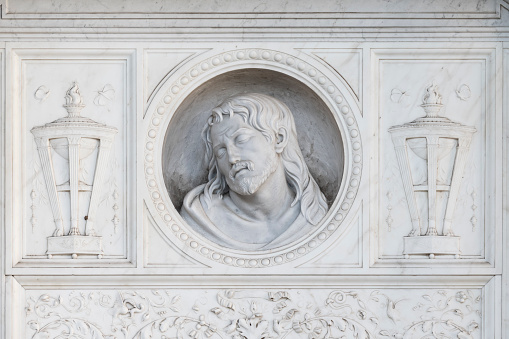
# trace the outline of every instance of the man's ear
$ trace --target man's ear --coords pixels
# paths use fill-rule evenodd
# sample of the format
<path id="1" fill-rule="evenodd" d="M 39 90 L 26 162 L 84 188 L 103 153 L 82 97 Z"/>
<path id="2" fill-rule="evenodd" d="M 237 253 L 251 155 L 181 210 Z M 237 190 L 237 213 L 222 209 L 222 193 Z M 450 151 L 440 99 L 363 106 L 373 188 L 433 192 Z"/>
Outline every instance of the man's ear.
<path id="1" fill-rule="evenodd" d="M 277 153 L 282 153 L 288 142 L 289 137 L 288 130 L 284 127 L 280 127 L 276 136 L 276 142 L 275 149 Z"/>

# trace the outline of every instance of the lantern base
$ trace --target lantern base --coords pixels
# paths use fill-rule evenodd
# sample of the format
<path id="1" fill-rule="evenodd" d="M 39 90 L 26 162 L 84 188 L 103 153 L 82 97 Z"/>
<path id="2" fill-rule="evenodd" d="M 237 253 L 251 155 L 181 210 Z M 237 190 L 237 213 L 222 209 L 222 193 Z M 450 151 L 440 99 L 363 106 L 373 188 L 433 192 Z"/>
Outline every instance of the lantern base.
<path id="1" fill-rule="evenodd" d="M 49 237 L 47 239 L 48 249 L 47 254 L 49 259 L 56 255 L 70 255 L 74 260 L 80 255 L 96 255 L 101 259 L 103 254 L 102 247 L 102 237 L 96 236 L 70 235 L 69 236 Z"/>
<path id="2" fill-rule="evenodd" d="M 429 255 L 430 258 L 434 258 L 435 255 L 453 255 L 458 258 L 460 254 L 460 237 L 454 236 L 415 236 L 413 237 L 404 237 L 404 250 L 403 254 L 407 257 L 411 255 Z"/>

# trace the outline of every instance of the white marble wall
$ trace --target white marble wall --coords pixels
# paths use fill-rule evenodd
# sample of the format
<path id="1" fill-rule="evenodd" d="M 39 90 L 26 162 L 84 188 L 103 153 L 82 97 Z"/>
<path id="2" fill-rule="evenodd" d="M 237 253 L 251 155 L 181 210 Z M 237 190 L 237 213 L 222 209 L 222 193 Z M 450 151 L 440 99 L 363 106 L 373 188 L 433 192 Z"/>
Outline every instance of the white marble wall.
<path id="1" fill-rule="evenodd" d="M 509 335 L 507 282 L 507 164 L 509 53 L 509 3 L 502 0 L 480 1 L 436 1 L 409 6 L 408 2 L 371 0 L 360 5 L 358 1 L 281 2 L 253 3 L 244 1 L 172 3 L 110 1 L 107 6 L 98 1 L 3 2 L 0 22 L 1 88 L 1 212 L 2 284 L 0 338 L 231 338 L 242 339 L 283 338 L 503 338 Z M 292 244 L 266 251 L 241 251 L 222 247 L 193 231 L 182 219 L 167 191 L 165 176 L 172 172 L 161 153 L 172 148 L 167 133 L 185 119 L 181 104 L 206 99 L 200 91 L 231 71 L 240 74 L 235 83 L 239 92 L 265 91 L 295 107 L 299 140 L 312 174 L 323 179 L 320 185 L 334 187 L 327 216 L 308 234 Z M 55 228 L 52 204 L 32 129 L 66 116 L 64 95 L 74 82 L 78 82 L 85 106 L 82 116 L 118 129 L 106 162 L 99 207 L 95 216 L 97 235 L 103 237 L 101 257 L 79 254 L 48 257 L 48 240 Z M 437 85 L 444 105 L 440 115 L 474 129 L 452 219 L 454 235 L 459 239 L 459 254 L 426 253 L 405 256 L 405 239 L 413 229 L 401 171 L 389 129 L 424 116 L 423 97 L 429 84 Z M 192 151 L 181 156 L 201 166 L 199 135 L 192 131 L 185 140 Z M 408 151 L 414 181 L 426 177 L 426 162 Z M 53 155 L 53 171 L 61 184 L 68 180 L 66 160 Z M 339 132 L 340 151 L 325 144 L 330 139 L 317 119 Z M 321 110 L 299 112 L 303 98 L 318 98 Z M 93 182 L 94 169 L 83 162 L 79 175 L 83 184 Z M 66 228 L 70 217 L 69 195 L 59 193 Z M 345 161 L 340 175 L 329 163 Z M 84 230 L 86 212 L 80 213 L 80 227 Z M 230 93 L 222 81 L 217 93 Z M 87 210 L 86 193 L 79 208 Z M 427 214 L 425 198 L 418 207 Z M 292 84 L 286 92 L 280 84 Z"/>

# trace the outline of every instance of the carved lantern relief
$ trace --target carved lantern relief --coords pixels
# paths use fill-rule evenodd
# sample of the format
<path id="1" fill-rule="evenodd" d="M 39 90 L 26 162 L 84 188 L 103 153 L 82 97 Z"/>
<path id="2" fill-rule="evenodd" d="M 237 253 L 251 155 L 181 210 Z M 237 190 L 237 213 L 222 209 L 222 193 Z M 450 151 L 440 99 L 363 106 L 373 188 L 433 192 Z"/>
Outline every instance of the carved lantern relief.
<path id="1" fill-rule="evenodd" d="M 465 126 L 438 115 L 443 106 L 441 102 L 441 97 L 435 84 L 428 87 L 421 106 L 426 111 L 426 116 L 402 125 L 394 126 L 389 129 L 394 144 L 412 222 L 412 230 L 408 236 L 404 238 L 404 254 L 407 259 L 411 255 L 428 255 L 432 259 L 436 254 L 447 255 L 453 255 L 458 259 L 460 254 L 460 237 L 454 235 L 452 228 L 452 221 L 472 136 L 476 131 L 475 127 Z M 413 176 L 412 168 L 416 166 L 425 166 L 427 175 L 423 177 Z"/>
<path id="2" fill-rule="evenodd" d="M 102 256 L 102 238 L 96 235 L 95 217 L 101 194 L 103 180 L 109 152 L 117 129 L 80 116 L 80 112 L 85 106 L 79 91 L 78 84 L 74 83 L 65 96 L 66 102 L 64 106 L 69 115 L 42 126 L 34 127 L 31 131 L 34 136 L 42 166 L 45 181 L 56 228 L 52 236 L 48 238 L 48 249 L 47 254 L 50 259 L 54 255 L 70 255 L 75 259 L 80 254 Z M 54 169 L 54 161 L 57 156 L 63 158 L 68 166 L 68 178 L 59 178 Z M 93 171 L 93 182 L 85 182 L 82 173 L 86 168 Z M 65 227 L 64 218 L 68 214 L 70 221 L 68 229 Z M 62 195 L 68 195 L 69 204 L 65 204 L 61 199 Z M 86 220 L 84 230 L 79 230 L 82 219 Z"/>

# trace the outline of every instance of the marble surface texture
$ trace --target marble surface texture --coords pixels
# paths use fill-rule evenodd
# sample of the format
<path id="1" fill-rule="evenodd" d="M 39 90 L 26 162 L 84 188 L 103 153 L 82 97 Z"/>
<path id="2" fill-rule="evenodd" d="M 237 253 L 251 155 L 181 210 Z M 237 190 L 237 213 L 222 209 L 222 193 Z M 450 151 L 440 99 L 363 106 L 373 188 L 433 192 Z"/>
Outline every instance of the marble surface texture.
<path id="1" fill-rule="evenodd" d="M 103 339 L 192 338 L 256 339 L 339 338 L 407 339 L 420 338 L 509 338 L 509 239 L 507 234 L 509 103 L 509 2 L 505 0 L 361 1 L 156 1 L 17 1 L 0 1 L 0 113 L 0 239 L 1 259 L 0 339 L 85 338 Z"/>

